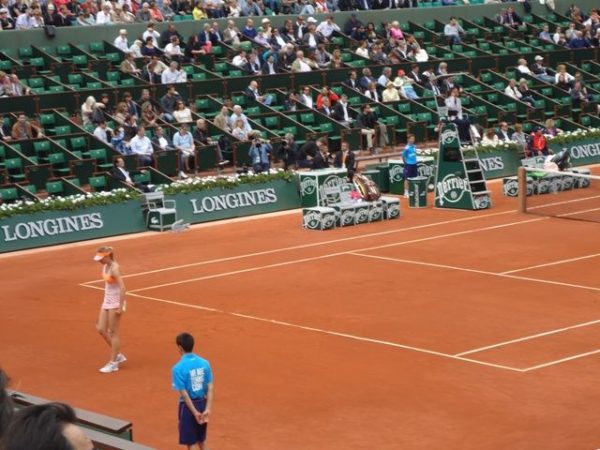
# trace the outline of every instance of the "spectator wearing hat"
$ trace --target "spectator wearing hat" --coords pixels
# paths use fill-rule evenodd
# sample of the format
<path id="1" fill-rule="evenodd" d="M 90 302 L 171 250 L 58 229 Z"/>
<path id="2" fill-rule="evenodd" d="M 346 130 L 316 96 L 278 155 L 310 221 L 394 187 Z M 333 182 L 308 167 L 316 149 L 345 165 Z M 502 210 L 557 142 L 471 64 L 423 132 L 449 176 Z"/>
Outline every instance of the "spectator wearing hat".
<path id="1" fill-rule="evenodd" d="M 115 47 L 116 47 L 124 52 L 128 52 L 129 51 L 129 47 L 127 35 L 128 34 L 126 29 L 120 29 L 119 31 L 119 35 L 115 39 L 113 43 Z"/>
<path id="2" fill-rule="evenodd" d="M 554 76 L 547 73 L 547 70 L 544 64 L 544 58 L 538 54 L 534 59 L 535 62 L 532 66 L 531 70 L 536 78 L 548 83 L 554 83 Z"/>
<path id="3" fill-rule="evenodd" d="M 399 69 L 397 73 L 398 76 L 394 79 L 393 83 L 395 87 L 399 90 L 399 94 L 408 99 L 418 99 L 419 97 L 415 90 L 413 86 L 414 80 L 405 75 L 405 70 Z"/>
<path id="4" fill-rule="evenodd" d="M 398 91 L 394 85 L 393 81 L 388 81 L 385 88 L 382 93 L 382 98 L 383 102 L 392 102 L 399 101 L 400 97 Z"/>
<path id="5" fill-rule="evenodd" d="M 133 44 L 129 47 L 129 53 L 131 53 L 132 54 L 134 58 L 142 58 L 143 56 L 141 52 L 143 45 L 142 41 L 138 39 L 136 39 Z"/>

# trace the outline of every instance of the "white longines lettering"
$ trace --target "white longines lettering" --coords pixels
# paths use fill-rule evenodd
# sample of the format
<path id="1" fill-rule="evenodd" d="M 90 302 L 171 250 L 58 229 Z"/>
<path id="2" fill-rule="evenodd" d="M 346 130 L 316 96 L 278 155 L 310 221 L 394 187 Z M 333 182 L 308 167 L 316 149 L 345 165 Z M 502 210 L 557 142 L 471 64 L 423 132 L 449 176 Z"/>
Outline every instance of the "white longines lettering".
<path id="1" fill-rule="evenodd" d="M 242 192 L 208 196 L 201 199 L 189 199 L 192 206 L 193 214 L 211 213 L 212 212 L 261 205 L 276 203 L 278 200 L 277 194 L 273 188 L 267 188 Z"/>
<path id="2" fill-rule="evenodd" d="M 591 143 L 593 144 L 573 145 L 570 149 L 570 154 L 573 159 L 579 159 L 583 158 L 596 157 L 600 156 L 600 143 Z M 567 150 L 567 148 L 563 148 L 563 151 Z"/>
<path id="3" fill-rule="evenodd" d="M 25 222 L 20 222 L 15 225 L 3 225 L 1 228 L 4 241 L 28 240 L 28 239 L 45 237 L 84 231 L 102 228 L 104 224 L 101 213 L 91 213 L 72 216 Z"/>
<path id="4" fill-rule="evenodd" d="M 484 171 L 488 171 L 503 170 L 505 166 L 502 157 L 496 156 L 497 157 L 480 158 L 480 163 Z"/>

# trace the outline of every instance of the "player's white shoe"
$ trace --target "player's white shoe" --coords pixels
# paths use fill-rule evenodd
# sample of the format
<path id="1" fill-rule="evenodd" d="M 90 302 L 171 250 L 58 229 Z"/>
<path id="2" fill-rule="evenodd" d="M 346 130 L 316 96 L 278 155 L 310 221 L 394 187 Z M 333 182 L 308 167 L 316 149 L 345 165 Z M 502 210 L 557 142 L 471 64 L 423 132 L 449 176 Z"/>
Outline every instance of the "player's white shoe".
<path id="1" fill-rule="evenodd" d="M 115 372 L 119 370 L 119 366 L 117 362 L 111 362 L 113 361 L 109 362 L 99 370 L 102 373 L 108 373 Z"/>
<path id="2" fill-rule="evenodd" d="M 117 356 L 115 363 L 119 364 L 123 363 L 127 361 L 127 359 L 125 355 L 121 353 L 120 352 Z"/>

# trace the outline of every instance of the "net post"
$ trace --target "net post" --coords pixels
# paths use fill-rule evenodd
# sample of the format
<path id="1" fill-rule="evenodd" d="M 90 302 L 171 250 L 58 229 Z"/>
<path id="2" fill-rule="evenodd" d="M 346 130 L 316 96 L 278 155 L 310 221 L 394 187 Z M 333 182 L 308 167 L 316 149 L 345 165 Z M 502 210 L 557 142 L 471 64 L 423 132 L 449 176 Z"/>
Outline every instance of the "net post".
<path id="1" fill-rule="evenodd" d="M 518 213 L 525 213 L 527 208 L 526 209 L 527 191 L 527 176 L 525 167 L 518 167 Z"/>

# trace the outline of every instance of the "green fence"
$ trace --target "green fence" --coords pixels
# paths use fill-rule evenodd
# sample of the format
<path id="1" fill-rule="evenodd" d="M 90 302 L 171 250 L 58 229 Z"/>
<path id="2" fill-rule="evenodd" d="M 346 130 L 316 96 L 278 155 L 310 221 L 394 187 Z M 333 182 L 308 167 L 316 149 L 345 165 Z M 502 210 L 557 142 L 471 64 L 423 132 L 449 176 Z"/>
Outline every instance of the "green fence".
<path id="1" fill-rule="evenodd" d="M 140 232 L 145 230 L 145 224 L 140 200 L 134 200 L 118 204 L 78 209 L 71 211 L 53 211 L 43 212 L 27 215 L 17 215 L 0 221 L 0 252 L 6 252 L 60 244 L 117 235 Z"/>

